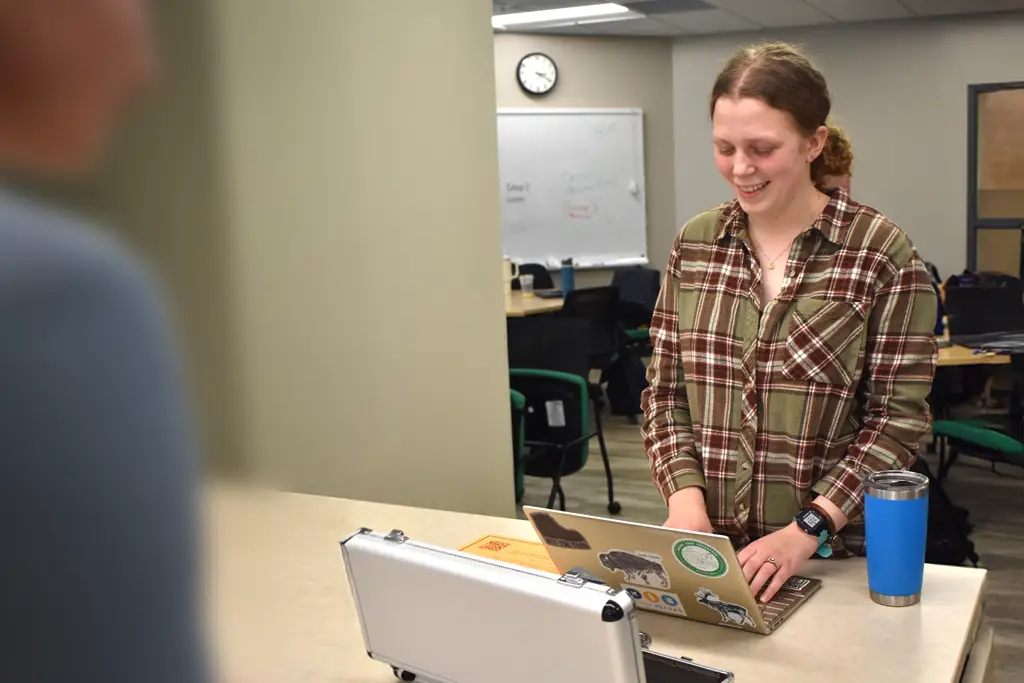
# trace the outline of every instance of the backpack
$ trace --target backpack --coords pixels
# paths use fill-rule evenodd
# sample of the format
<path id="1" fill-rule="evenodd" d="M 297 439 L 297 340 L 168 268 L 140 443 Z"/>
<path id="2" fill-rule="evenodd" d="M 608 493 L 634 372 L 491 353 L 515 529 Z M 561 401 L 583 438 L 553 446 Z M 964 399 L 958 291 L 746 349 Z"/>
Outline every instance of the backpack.
<path id="1" fill-rule="evenodd" d="M 925 559 L 926 563 L 962 566 L 968 562 L 977 567 L 980 559 L 970 538 L 972 527 L 968 510 L 953 503 L 939 481 L 934 478 L 926 461 L 922 458 L 918 458 L 909 470 L 926 476 L 929 481 L 928 523 Z"/>

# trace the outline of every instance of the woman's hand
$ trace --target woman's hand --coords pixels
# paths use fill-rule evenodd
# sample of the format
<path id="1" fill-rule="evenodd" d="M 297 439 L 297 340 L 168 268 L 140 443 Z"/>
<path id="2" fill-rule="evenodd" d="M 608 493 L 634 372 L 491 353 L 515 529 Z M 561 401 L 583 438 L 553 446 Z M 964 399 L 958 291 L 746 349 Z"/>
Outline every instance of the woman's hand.
<path id="1" fill-rule="evenodd" d="M 668 499 L 669 515 L 663 526 L 680 530 L 712 533 L 713 529 L 707 514 L 703 490 L 699 487 L 694 486 L 683 489 L 672 494 Z"/>
<path id="2" fill-rule="evenodd" d="M 813 555 L 819 546 L 817 539 L 803 531 L 793 522 L 786 527 L 753 542 L 739 551 L 738 558 L 742 566 L 745 578 L 750 584 L 752 593 L 756 596 L 763 586 L 770 580 L 769 584 L 760 597 L 760 602 L 769 602 L 786 581 L 800 570 L 808 559 Z M 774 559 L 774 565 L 769 559 Z"/>

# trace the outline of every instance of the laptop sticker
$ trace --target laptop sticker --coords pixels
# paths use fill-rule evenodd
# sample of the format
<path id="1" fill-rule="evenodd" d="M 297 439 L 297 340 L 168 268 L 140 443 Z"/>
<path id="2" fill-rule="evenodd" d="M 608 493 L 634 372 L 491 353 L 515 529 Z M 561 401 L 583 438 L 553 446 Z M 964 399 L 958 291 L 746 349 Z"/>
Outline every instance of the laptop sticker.
<path id="1" fill-rule="evenodd" d="M 667 589 L 671 587 L 667 572 L 663 566 L 661 557 L 655 554 L 638 551 L 610 550 L 598 555 L 598 559 L 603 567 L 613 572 L 622 572 L 624 581 L 636 584 L 641 583 L 646 586 Z"/>
<path id="2" fill-rule="evenodd" d="M 694 593 L 698 603 L 718 612 L 721 618 L 721 624 L 740 627 L 744 626 L 755 627 L 755 622 L 746 609 L 742 606 L 721 601 L 715 593 L 706 588 L 701 588 Z"/>
<path id="3" fill-rule="evenodd" d="M 728 570 L 728 563 L 722 554 L 713 547 L 700 541 L 689 539 L 679 539 L 673 546 L 673 554 L 679 563 L 692 572 L 706 578 L 719 578 L 725 576 Z"/>
<path id="4" fill-rule="evenodd" d="M 678 595 L 646 587 L 623 584 L 622 587 L 638 607 L 673 615 L 682 616 L 687 616 L 686 612 Z"/>
<path id="5" fill-rule="evenodd" d="M 783 588 L 802 592 L 811 582 L 807 579 L 794 577 L 789 579 L 783 584 Z"/>
<path id="6" fill-rule="evenodd" d="M 553 517 L 546 513 L 536 513 L 531 517 L 544 541 L 549 545 L 560 548 L 583 550 L 590 550 L 591 546 L 579 531 L 562 527 Z"/>

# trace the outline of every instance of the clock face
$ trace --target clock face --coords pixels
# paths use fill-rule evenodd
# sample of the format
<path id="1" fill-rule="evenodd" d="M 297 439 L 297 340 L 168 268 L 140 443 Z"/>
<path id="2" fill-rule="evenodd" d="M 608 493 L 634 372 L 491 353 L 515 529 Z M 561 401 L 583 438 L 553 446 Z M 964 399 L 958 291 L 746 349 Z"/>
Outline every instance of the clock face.
<path id="1" fill-rule="evenodd" d="M 545 94 L 553 88 L 557 79 L 557 69 L 555 63 L 546 55 L 539 53 L 533 53 L 525 56 L 519 63 L 517 74 L 521 87 L 528 92 L 534 94 Z"/>

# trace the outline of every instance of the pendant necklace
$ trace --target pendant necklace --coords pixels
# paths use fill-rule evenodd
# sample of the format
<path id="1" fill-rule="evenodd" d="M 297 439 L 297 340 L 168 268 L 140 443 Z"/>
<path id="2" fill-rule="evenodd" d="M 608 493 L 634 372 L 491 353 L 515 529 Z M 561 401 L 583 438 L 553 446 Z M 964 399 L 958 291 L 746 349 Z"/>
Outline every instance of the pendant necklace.
<path id="1" fill-rule="evenodd" d="M 790 240 L 786 247 L 775 256 L 775 258 L 769 260 L 768 269 L 770 270 L 774 270 L 776 266 L 776 262 L 783 254 L 788 252 L 791 248 L 793 240 Z M 750 237 L 757 249 L 762 254 L 766 253 L 751 233 Z"/>

